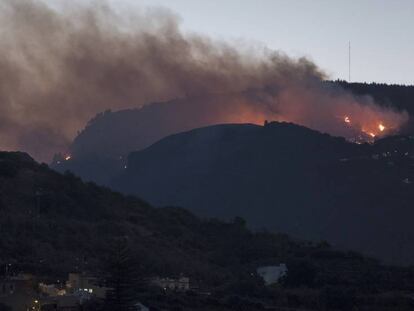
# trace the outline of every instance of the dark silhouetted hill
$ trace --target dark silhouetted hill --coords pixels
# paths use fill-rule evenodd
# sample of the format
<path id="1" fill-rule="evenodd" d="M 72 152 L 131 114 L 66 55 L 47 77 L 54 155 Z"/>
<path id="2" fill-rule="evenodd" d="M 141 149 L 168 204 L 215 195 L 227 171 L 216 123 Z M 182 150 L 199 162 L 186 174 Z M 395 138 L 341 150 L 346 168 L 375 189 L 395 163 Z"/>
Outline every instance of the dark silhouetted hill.
<path id="1" fill-rule="evenodd" d="M 262 231 L 254 233 L 248 230 L 244 219 L 237 217 L 226 223 L 216 220 L 201 220 L 182 208 L 154 208 L 143 201 L 133 197 L 128 197 L 91 183 L 85 183 L 71 173 L 61 174 L 35 162 L 27 154 L 0 152 L 0 266 L 12 263 L 10 270 L 30 272 L 41 278 L 59 278 L 72 271 L 86 271 L 100 276 L 105 275 L 105 260 L 114 250 L 115 243 L 127 241 L 130 259 L 139 278 L 135 280 L 142 302 L 158 308 L 164 307 L 187 310 L 264 310 L 264 305 L 279 308 L 304 308 L 308 310 L 334 309 L 340 305 L 378 311 L 382 305 L 392 306 L 385 310 L 410 310 L 410 297 L 406 294 L 414 290 L 414 273 L 412 269 L 386 266 L 353 252 L 339 252 L 325 243 L 313 243 L 293 240 L 284 235 Z M 204 153 L 206 149 L 218 156 L 217 163 L 222 161 L 213 143 L 220 137 L 221 143 L 242 154 L 232 167 L 244 164 L 244 158 L 254 160 L 256 152 L 246 154 L 246 148 L 236 149 L 246 137 L 252 144 L 262 131 L 272 139 L 271 130 L 247 125 L 239 127 L 215 127 L 184 134 L 188 148 Z M 142 286 L 144 279 L 151 276 L 177 276 L 182 274 L 189 276 L 195 291 L 186 294 L 170 293 Z M 266 287 L 255 273 L 257 266 L 277 264 L 282 262 L 288 265 L 288 275 L 279 286 Z M 300 151 L 310 148 L 319 137 L 317 133 L 282 123 L 280 133 L 291 133 L 291 138 L 305 134 L 308 142 L 295 148 Z M 347 152 L 355 147 L 324 135 L 337 149 L 327 150 L 325 158 L 319 161 L 328 160 L 340 150 Z M 170 158 L 188 163 L 188 167 L 178 165 L 184 171 L 200 161 L 195 158 L 178 159 L 179 154 L 172 152 Z M 153 146 L 161 149 L 164 142 L 182 146 L 178 135 Z M 279 138 L 285 141 L 285 157 L 296 158 L 295 154 L 286 153 L 290 144 L 285 134 Z M 223 172 L 217 183 L 222 186 L 232 172 Z M 210 146 L 192 142 L 194 136 L 199 136 L 198 143 L 210 139 Z M 275 161 L 275 166 L 283 177 L 285 169 Z M 319 156 L 317 151 L 309 161 L 313 162 Z M 258 153 L 266 164 L 267 155 Z M 251 205 L 260 213 L 260 205 Z M 244 180 L 243 172 L 236 177 Z M 299 191 L 294 194 L 298 199 L 301 195 Z M 300 169 L 311 166 L 304 164 Z M 209 161 L 206 156 L 202 162 Z M 211 195 L 220 196 L 220 192 Z"/>
<path id="2" fill-rule="evenodd" d="M 252 223 L 258 226 L 262 223 L 267 226 L 271 220 L 264 214 L 253 215 L 256 206 L 265 201 L 261 208 L 267 209 L 268 198 L 274 190 L 269 184 L 278 182 L 276 189 L 281 193 L 279 200 L 281 210 L 286 202 L 291 202 L 285 212 L 300 218 L 288 218 L 280 224 L 281 228 L 289 227 L 293 234 L 309 234 L 309 227 L 303 228 L 301 218 L 316 223 L 311 238 L 322 237 L 335 231 L 341 217 L 347 219 L 343 223 L 347 225 L 354 221 L 359 224 L 358 218 L 353 220 L 351 211 L 355 208 L 356 215 L 363 214 L 362 221 L 358 228 L 363 226 L 371 216 L 372 227 L 382 238 L 371 244 L 372 238 L 376 234 L 373 230 L 365 240 L 360 238 L 359 232 L 340 234 L 334 240 L 342 245 L 353 239 L 358 249 L 365 250 L 366 245 L 381 257 L 400 262 L 411 262 L 412 254 L 405 246 L 410 243 L 411 239 L 402 228 L 393 229 L 383 225 L 382 219 L 391 219 L 393 224 L 404 223 L 411 212 L 408 206 L 411 198 L 407 196 L 407 188 L 411 187 L 411 160 L 390 160 L 377 151 L 386 139 L 372 147 L 356 147 L 343 141 L 344 148 L 355 150 L 356 155 L 350 156 L 330 153 L 326 155 L 316 153 L 322 159 L 328 160 L 314 163 L 309 167 L 294 166 L 298 159 L 285 157 L 289 169 L 277 167 L 284 175 L 285 180 L 273 181 L 274 176 L 266 171 L 265 165 L 271 165 L 268 171 L 273 173 L 275 165 L 270 162 L 250 171 L 253 175 L 244 183 L 240 182 L 223 194 L 219 190 L 214 194 L 208 193 L 206 185 L 220 183 L 222 178 L 195 183 L 208 175 L 203 171 L 197 173 L 193 183 L 179 189 L 192 190 L 186 193 L 189 202 L 194 193 L 206 195 L 209 203 L 215 196 L 232 197 L 231 201 L 222 200 L 217 206 L 229 206 L 235 203 L 239 207 L 231 206 L 230 210 L 242 209 L 246 213 L 251 209 Z M 207 98 L 202 105 L 192 105 L 192 101 L 174 100 L 169 102 L 152 104 L 139 109 L 135 109 L 103 113 L 94 118 L 75 140 L 71 147 L 72 158 L 68 161 L 58 157 L 51 167 L 63 172 L 68 169 L 85 180 L 91 180 L 99 184 L 110 185 L 113 178 L 122 173 L 127 163 L 128 154 L 132 151 L 141 150 L 170 134 L 192 129 L 200 124 L 210 125 L 212 122 L 200 107 L 210 107 Z M 377 103 L 413 113 L 412 102 L 413 86 L 336 82 L 328 82 L 338 84 L 350 90 L 357 95 L 369 95 L 374 97 Z M 148 173 L 147 180 L 155 179 L 154 186 L 158 183 L 163 187 L 148 189 L 146 181 L 131 179 L 132 185 L 122 185 L 122 189 L 147 196 L 152 199 L 158 193 L 155 203 L 182 202 L 185 193 L 177 193 L 168 188 L 168 181 L 162 181 L 162 175 Z M 244 167 L 236 166 L 239 161 L 234 153 L 232 175 L 237 176 L 245 173 L 252 163 L 243 160 Z M 159 166 L 163 167 L 171 162 L 166 159 L 170 151 L 165 148 L 162 160 L 151 162 L 153 172 L 160 172 Z M 294 150 L 290 153 L 302 155 L 310 160 L 302 165 L 309 165 L 313 158 L 314 149 Z M 203 211 L 219 209 L 220 215 L 227 216 L 227 210 L 208 206 L 203 202 L 195 207 L 203 216 Z M 389 137 L 389 143 L 382 153 L 392 153 L 393 148 L 399 145 L 398 138 Z M 315 203 L 318 207 L 311 207 L 319 210 L 306 210 L 313 218 L 302 212 L 302 207 L 307 205 L 307 201 Z M 397 206 L 398 213 L 389 218 L 389 204 Z M 186 172 L 184 167 L 185 178 L 176 177 L 174 184 L 192 177 L 190 172 Z M 378 212 L 369 214 L 367 206 L 378 204 Z M 343 161 L 330 166 L 333 155 L 342 157 Z M 402 133 L 409 135 L 413 133 L 410 122 Z M 251 186 L 257 175 L 261 177 L 257 180 L 266 186 Z M 330 138 L 319 142 L 329 150 Z M 387 242 L 392 248 L 381 251 L 383 242 Z M 296 180 L 302 188 L 299 195 L 294 191 L 297 187 Z M 292 140 L 298 139 L 298 145 L 302 145 L 301 133 Z M 243 196 L 234 202 L 240 192 L 251 201 L 246 201 Z M 351 206 L 350 211 L 344 214 L 347 204 Z M 196 116 L 197 120 L 188 117 L 187 113 Z M 174 114 L 183 118 L 170 118 Z M 261 158 L 253 158 L 260 163 Z M 224 173 L 228 170 L 219 167 Z M 212 176 L 216 177 L 219 173 L 215 172 Z M 394 241 L 403 241 L 400 245 Z M 383 200 L 382 195 L 389 196 Z M 289 175 L 286 170 L 294 173 Z M 326 224 L 319 228 L 320 223 Z M 177 164 L 181 163 L 179 158 Z"/>
<path id="3" fill-rule="evenodd" d="M 108 184 L 111 177 L 125 165 L 127 155 L 132 151 L 139 150 L 148 146 L 162 138 L 171 134 L 189 130 L 197 127 L 215 124 L 218 119 L 217 115 L 222 108 L 210 103 L 216 99 L 215 95 L 204 98 L 194 98 L 190 100 L 179 99 L 161 103 L 153 103 L 138 109 L 123 110 L 114 112 L 108 111 L 99 114 L 89 122 L 85 129 L 75 138 L 69 149 L 72 156 L 71 161 L 64 161 L 63 157 L 55 159 L 52 164 L 55 169 L 62 172 L 68 169 L 74 172 L 86 180 L 94 181 L 100 184 Z"/>
<path id="4" fill-rule="evenodd" d="M 412 206 L 414 199 L 414 141 L 411 137 L 401 136 L 391 137 L 378 141 L 372 145 L 357 145 L 297 125 L 273 122 L 264 127 L 253 125 L 223 125 L 208 127 L 170 136 L 143 150 L 130 154 L 127 168 L 122 175 L 113 182 L 114 187 L 127 193 L 134 193 L 156 205 L 178 205 L 189 209 L 199 215 L 229 219 L 237 215 L 244 217 L 253 227 L 285 232 L 301 238 L 317 240 L 326 239 L 342 247 L 354 249 L 394 263 L 412 264 L 414 260 L 414 230 L 411 223 L 414 213 Z"/>
<path id="5" fill-rule="evenodd" d="M 224 105 L 211 105 L 211 102 L 226 99 L 225 95 L 216 95 L 200 98 L 184 99 L 177 99 L 162 103 L 155 103 L 136 109 L 131 109 L 112 112 L 108 111 L 100 113 L 90 121 L 74 140 L 69 149 L 72 156 L 71 161 L 65 161 L 61 158 L 56 158 L 52 165 L 57 170 L 63 172 L 68 169 L 80 176 L 85 180 L 90 180 L 102 184 L 108 185 L 111 178 L 119 172 L 126 164 L 126 158 L 130 152 L 145 148 L 166 136 L 200 127 L 223 123 L 228 123 L 229 113 Z M 379 105 L 408 111 L 410 115 L 414 114 L 413 100 L 414 96 L 414 86 L 405 86 L 380 84 L 348 83 L 344 81 L 329 82 L 351 91 L 356 95 L 371 95 Z M 414 133 L 411 122 L 409 122 L 403 130 L 404 133 Z M 217 116 L 223 112 L 228 117 L 221 120 Z M 233 122 L 244 122 L 239 120 Z"/>

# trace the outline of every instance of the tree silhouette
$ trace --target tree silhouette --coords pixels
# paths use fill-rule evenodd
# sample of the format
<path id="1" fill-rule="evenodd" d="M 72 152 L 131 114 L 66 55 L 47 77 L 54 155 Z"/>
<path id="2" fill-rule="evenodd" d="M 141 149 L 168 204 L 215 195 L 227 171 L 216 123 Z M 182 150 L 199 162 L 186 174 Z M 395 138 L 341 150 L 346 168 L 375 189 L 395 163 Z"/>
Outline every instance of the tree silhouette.
<path id="1" fill-rule="evenodd" d="M 134 310 L 134 305 L 136 302 L 136 293 L 135 289 L 137 282 L 136 266 L 134 260 L 132 260 L 130 249 L 126 240 L 119 240 L 114 243 L 111 253 L 110 253 L 106 267 L 106 285 L 110 288 L 107 292 L 106 297 L 106 302 L 105 306 L 107 310 L 118 311 L 123 311 Z"/>

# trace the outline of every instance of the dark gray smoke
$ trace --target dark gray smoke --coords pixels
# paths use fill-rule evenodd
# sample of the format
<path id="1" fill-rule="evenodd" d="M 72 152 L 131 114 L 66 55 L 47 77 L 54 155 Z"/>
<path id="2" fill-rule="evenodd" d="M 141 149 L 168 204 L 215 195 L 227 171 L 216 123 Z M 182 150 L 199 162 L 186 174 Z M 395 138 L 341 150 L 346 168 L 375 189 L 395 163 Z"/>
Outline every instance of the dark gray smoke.
<path id="1" fill-rule="evenodd" d="M 198 97 L 210 94 L 235 94 L 249 89 L 272 90 L 257 100 L 241 95 L 234 99 L 215 103 L 215 105 L 235 105 L 224 108 L 228 115 L 217 115 L 218 120 L 238 120 L 246 122 L 261 122 L 264 118 L 292 121 L 334 134 L 347 136 L 342 123 L 344 115 L 351 116 L 353 123 L 360 129 L 371 131 L 368 127 L 376 128 L 378 121 L 392 127 L 399 127 L 406 119 L 407 115 L 385 110 L 373 105 L 370 99 L 359 99 L 339 90 L 326 89 L 320 82 L 325 76 L 314 64 L 305 59 L 294 60 L 282 54 L 266 50 L 253 52 L 244 51 L 227 43 L 214 41 L 204 36 L 184 34 L 180 29 L 177 17 L 168 11 L 160 9 L 144 10 L 138 12 L 116 13 L 101 1 L 87 6 L 71 5 L 58 9 L 53 9 L 42 1 L 30 0 L 2 0 L 0 8 L 0 149 L 17 149 L 27 151 L 40 160 L 50 160 L 52 154 L 66 149 L 68 144 L 89 119 L 99 111 L 141 106 L 146 103 L 180 97 Z"/>

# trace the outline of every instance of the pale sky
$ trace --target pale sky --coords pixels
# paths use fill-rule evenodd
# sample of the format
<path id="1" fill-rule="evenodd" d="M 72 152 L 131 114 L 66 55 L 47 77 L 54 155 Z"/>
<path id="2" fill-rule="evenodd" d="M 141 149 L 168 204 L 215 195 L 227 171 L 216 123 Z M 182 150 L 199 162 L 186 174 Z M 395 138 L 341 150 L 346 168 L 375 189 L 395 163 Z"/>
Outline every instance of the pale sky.
<path id="1" fill-rule="evenodd" d="M 112 0 L 117 4 L 122 4 L 128 1 L 141 6 L 160 6 L 169 8 L 182 18 L 182 29 L 206 34 L 214 38 L 260 42 L 272 49 L 281 50 L 294 57 L 306 56 L 315 62 L 335 79 L 348 79 L 348 41 L 351 41 L 351 80 L 358 81 L 414 84 L 414 0 L 265 0 Z"/>
<path id="2" fill-rule="evenodd" d="M 151 7 L 167 7 L 181 18 L 181 29 L 187 32 L 195 32 L 208 35 L 213 38 L 264 45 L 271 49 L 282 51 L 293 57 L 305 56 L 313 61 L 333 79 L 348 79 L 348 42 L 351 42 L 351 81 L 382 82 L 400 84 L 414 84 L 414 0 L 107 0 L 117 6 L 129 9 Z M 95 0 L 76 0 L 82 2 L 86 2 Z"/>

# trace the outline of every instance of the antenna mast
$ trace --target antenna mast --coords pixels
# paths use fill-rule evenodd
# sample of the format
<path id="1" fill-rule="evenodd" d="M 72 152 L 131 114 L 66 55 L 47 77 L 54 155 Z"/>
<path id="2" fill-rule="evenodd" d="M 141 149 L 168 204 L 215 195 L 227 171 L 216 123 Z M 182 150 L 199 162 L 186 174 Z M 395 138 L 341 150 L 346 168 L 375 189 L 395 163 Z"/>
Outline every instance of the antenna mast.
<path id="1" fill-rule="evenodd" d="M 351 80 L 351 43 L 349 40 L 348 53 L 348 64 L 349 68 L 348 68 L 349 70 L 348 81 L 350 84 Z"/>

